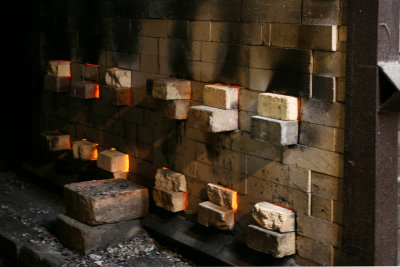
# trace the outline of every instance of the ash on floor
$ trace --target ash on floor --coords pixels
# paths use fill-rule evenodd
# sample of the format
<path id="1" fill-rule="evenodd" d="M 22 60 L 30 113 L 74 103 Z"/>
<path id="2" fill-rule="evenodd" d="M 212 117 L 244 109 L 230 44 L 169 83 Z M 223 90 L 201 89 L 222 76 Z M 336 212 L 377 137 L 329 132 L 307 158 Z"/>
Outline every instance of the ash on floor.
<path id="1" fill-rule="evenodd" d="M 12 240 L 23 247 L 19 251 L 36 251 L 38 255 L 32 257 L 31 253 L 20 253 L 18 260 L 26 263 L 40 256 L 41 260 L 48 258 L 51 265 L 64 266 L 159 266 L 188 266 L 193 265 L 190 261 L 166 248 L 160 245 L 143 229 L 134 237 L 127 242 L 113 245 L 106 248 L 97 250 L 86 256 L 75 253 L 61 245 L 53 234 L 53 230 L 57 215 L 64 212 L 64 205 L 60 196 L 35 185 L 13 172 L 0 172 L 0 238 Z M 5 259 L 11 255 L 3 255 L 0 251 L 0 266 L 7 266 Z"/>

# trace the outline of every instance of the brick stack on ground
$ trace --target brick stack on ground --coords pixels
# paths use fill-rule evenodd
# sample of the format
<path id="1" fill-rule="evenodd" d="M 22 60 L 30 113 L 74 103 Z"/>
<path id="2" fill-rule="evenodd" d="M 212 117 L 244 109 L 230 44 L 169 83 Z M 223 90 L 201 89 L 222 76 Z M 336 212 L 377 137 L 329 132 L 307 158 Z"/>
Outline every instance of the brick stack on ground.
<path id="1" fill-rule="evenodd" d="M 66 208 L 66 215 L 59 215 L 57 222 L 57 235 L 61 243 L 70 248 L 82 254 L 88 254 L 95 249 L 102 248 L 108 245 L 128 240 L 136 234 L 140 228 L 140 222 L 138 219 L 148 214 L 148 193 L 147 189 L 132 182 L 124 179 L 106 179 L 104 180 L 96 180 L 69 184 L 64 186 L 64 197 Z"/>
<path id="2" fill-rule="evenodd" d="M 203 101 L 204 105 L 192 106 L 189 111 L 189 123 L 191 127 L 215 133 L 220 132 L 224 132 L 237 130 L 239 126 L 238 127 L 239 88 L 234 86 L 220 85 L 217 84 L 213 85 L 205 85 L 203 92 Z"/>
<path id="3" fill-rule="evenodd" d="M 235 222 L 235 214 L 237 210 L 237 192 L 231 189 L 218 185 L 207 183 L 207 194 L 209 201 L 199 203 L 198 220 L 197 218 L 198 223 L 207 227 L 215 227 L 221 230 L 234 230 Z"/>
<path id="4" fill-rule="evenodd" d="M 296 246 L 295 242 L 296 238 L 295 227 L 295 213 L 288 209 L 272 203 L 266 202 L 260 202 L 255 204 L 253 208 L 252 215 L 257 224 L 257 225 L 252 224 L 248 226 L 247 241 L 248 246 L 253 249 L 273 256 L 277 258 L 283 258 L 281 257 L 292 255 L 296 253 Z"/>
<path id="5" fill-rule="evenodd" d="M 298 99 L 295 97 L 269 93 L 262 93 L 258 95 L 258 116 L 252 116 L 251 121 L 251 137 L 257 140 L 271 142 L 282 146 L 298 144 Z"/>
<path id="6" fill-rule="evenodd" d="M 179 120 L 183 120 L 187 119 L 189 107 L 190 107 L 191 94 L 192 92 L 191 83 L 189 80 L 168 78 L 170 79 L 157 79 L 153 81 L 152 93 L 155 103 L 156 112 L 162 116 L 167 118 Z"/>
<path id="7" fill-rule="evenodd" d="M 53 91 L 58 93 L 63 92 L 70 92 L 71 78 L 70 61 L 58 60 L 50 60 L 47 64 L 47 69 L 46 73 L 44 77 L 44 88 L 50 91 Z"/>
<path id="8" fill-rule="evenodd" d="M 156 205 L 168 211 L 172 212 L 176 212 L 183 211 L 187 209 L 188 201 L 188 194 L 186 181 L 186 177 L 182 174 L 171 170 L 166 168 L 162 168 L 157 170 L 155 177 L 155 186 L 153 189 L 153 198 Z"/>

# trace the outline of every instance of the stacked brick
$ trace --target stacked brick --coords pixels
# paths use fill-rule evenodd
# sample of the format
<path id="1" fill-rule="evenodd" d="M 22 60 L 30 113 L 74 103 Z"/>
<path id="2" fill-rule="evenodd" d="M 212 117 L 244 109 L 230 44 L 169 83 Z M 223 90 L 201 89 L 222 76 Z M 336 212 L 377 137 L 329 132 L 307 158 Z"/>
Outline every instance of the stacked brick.
<path id="1" fill-rule="evenodd" d="M 41 133 L 42 145 L 43 148 L 48 150 L 49 151 L 58 151 L 67 150 L 71 149 L 71 139 L 70 135 L 56 130 L 57 131 L 49 131 L 43 132 Z"/>
<path id="2" fill-rule="evenodd" d="M 237 210 L 237 192 L 231 189 L 220 186 L 215 184 L 207 183 L 207 194 L 209 201 L 199 203 L 198 223 L 207 227 L 215 227 L 221 230 L 233 230 L 235 225 L 235 214 Z"/>
<path id="3" fill-rule="evenodd" d="M 85 139 L 84 139 L 72 142 L 72 146 L 73 158 L 78 159 L 86 161 L 91 160 L 97 160 L 98 156 L 98 152 L 97 148 L 98 144 L 88 141 Z"/>
<path id="4" fill-rule="evenodd" d="M 148 193 L 147 189 L 124 179 L 107 179 L 105 180 L 98 180 L 69 184 L 64 186 L 64 197 L 66 208 L 66 215 L 59 215 L 57 222 L 57 235 L 60 241 L 66 246 L 83 254 L 88 254 L 96 249 L 105 247 L 112 244 L 125 241 L 134 236 L 140 230 L 140 225 L 139 218 L 147 215 L 148 209 Z"/>
<path id="5" fill-rule="evenodd" d="M 191 83 L 189 80 L 175 79 L 159 79 L 153 81 L 152 95 L 155 101 L 156 112 L 162 116 L 167 118 L 179 120 L 186 120 L 190 104 L 191 94 Z"/>
<path id="6" fill-rule="evenodd" d="M 74 97 L 86 99 L 98 98 L 100 97 L 99 82 L 99 66 L 91 64 L 82 64 L 74 63 L 70 65 L 72 69 L 71 71 L 73 75 L 71 84 L 71 88 L 70 95 Z"/>
<path id="7" fill-rule="evenodd" d="M 253 206 L 252 216 L 258 225 L 248 225 L 247 245 L 251 248 L 264 253 L 270 254 L 275 257 L 278 258 L 295 254 L 296 250 L 295 239 L 296 241 L 295 228 L 295 213 L 289 209 L 267 202 L 259 202 Z"/>
<path id="8" fill-rule="evenodd" d="M 188 195 L 186 181 L 186 177 L 182 174 L 171 170 L 167 168 L 163 168 L 157 170 L 155 177 L 155 186 L 153 189 L 153 197 L 154 201 L 157 206 L 162 208 L 171 212 L 176 212 L 183 211 L 187 209 L 188 201 Z"/>
<path id="9" fill-rule="evenodd" d="M 44 77 L 44 88 L 51 91 L 58 92 L 69 92 L 70 88 L 71 78 L 70 61 L 58 60 L 49 60 L 47 67 L 47 71 Z"/>
<path id="10" fill-rule="evenodd" d="M 113 105 L 118 106 L 127 106 L 131 105 L 132 101 L 132 73 L 129 69 L 110 68 L 106 68 L 104 75 L 104 83 L 101 87 L 101 95 L 103 99 Z"/>
<path id="11" fill-rule="evenodd" d="M 53 23 L 45 23 L 42 34 L 46 50 L 62 58 L 60 51 L 71 51 L 71 62 L 95 62 L 103 69 L 118 67 L 132 72 L 132 106 L 116 106 L 104 99 L 84 101 L 46 90 L 42 92 L 42 129 L 60 129 L 79 139 L 87 138 L 103 147 L 117 147 L 129 155 L 131 179 L 152 187 L 156 170 L 165 166 L 185 175 L 187 182 L 189 212 L 199 212 L 198 203 L 204 202 L 204 189 L 208 183 L 222 184 L 238 192 L 239 205 L 235 218 L 236 222 L 244 220 L 254 204 L 264 200 L 275 202 L 295 210 L 297 215 L 296 238 L 296 250 L 298 255 L 324 265 L 332 265 L 341 253 L 343 153 L 346 27 L 343 23 L 344 11 L 341 0 L 324 1 L 254 0 L 190 1 L 176 9 L 172 1 L 131 1 L 131 7 L 108 1 L 96 1 L 92 10 L 101 10 L 102 14 L 90 16 L 91 23 L 78 23 L 87 20 L 86 8 L 70 8 L 62 14 L 70 23 L 61 23 L 55 8 L 61 5 L 44 4 L 41 15 L 44 22 L 59 22 L 56 29 Z M 203 94 L 205 85 L 219 83 L 241 86 L 238 103 L 239 131 L 215 133 L 196 126 L 159 116 L 154 103 L 148 101 L 150 96 L 148 81 L 169 78 L 178 77 L 190 80 L 192 89 L 191 106 L 204 105 Z M 298 144 L 288 147 L 269 142 L 263 142 L 251 138 L 251 117 L 257 115 L 259 93 L 272 93 L 300 98 L 301 120 L 299 124 Z M 236 224 L 236 230 L 243 233 L 247 230 L 246 224 Z M 47 53 L 41 55 L 45 63 L 50 57 Z M 82 1 L 73 1 L 67 5 L 78 5 Z"/>
<path id="12" fill-rule="evenodd" d="M 191 127 L 215 133 L 220 132 L 224 132 L 236 130 L 238 129 L 238 110 L 239 88 L 237 87 L 222 85 L 205 85 L 203 92 L 203 101 L 204 105 L 194 106 L 189 109 L 189 122 Z"/>
<path id="13" fill-rule="evenodd" d="M 129 155 L 118 151 L 114 149 L 110 149 L 108 150 L 104 150 L 100 152 L 97 160 L 97 166 L 102 169 L 110 173 L 111 173 L 114 178 L 122 178 L 127 179 L 127 178 L 129 171 Z"/>
<path id="14" fill-rule="evenodd" d="M 297 144 L 298 140 L 298 99 L 295 97 L 281 95 L 269 93 L 262 93 L 258 95 L 258 112 L 259 116 L 252 116 L 251 129 L 251 137 L 257 140 L 270 142 L 284 146 Z"/>

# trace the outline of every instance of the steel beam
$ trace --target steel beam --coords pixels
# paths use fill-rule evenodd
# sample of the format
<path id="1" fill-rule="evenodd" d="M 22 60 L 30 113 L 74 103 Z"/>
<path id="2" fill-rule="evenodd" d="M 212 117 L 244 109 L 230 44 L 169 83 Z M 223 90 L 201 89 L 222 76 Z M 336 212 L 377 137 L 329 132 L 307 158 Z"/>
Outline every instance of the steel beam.
<path id="1" fill-rule="evenodd" d="M 348 0 L 348 31 L 346 83 L 346 114 L 344 192 L 344 222 L 342 252 L 342 265 L 397 265 L 397 124 L 397 113 L 389 110 L 381 110 L 381 105 L 393 92 L 393 84 L 389 84 L 379 69 L 378 62 L 399 61 L 399 20 L 400 0 Z"/>

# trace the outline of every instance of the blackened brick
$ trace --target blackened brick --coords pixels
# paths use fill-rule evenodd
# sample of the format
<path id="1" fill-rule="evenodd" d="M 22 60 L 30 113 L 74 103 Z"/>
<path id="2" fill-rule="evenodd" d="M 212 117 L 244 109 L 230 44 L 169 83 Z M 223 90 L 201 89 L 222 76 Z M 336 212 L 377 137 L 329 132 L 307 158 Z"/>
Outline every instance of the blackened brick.
<path id="1" fill-rule="evenodd" d="M 278 1 L 274 0 L 243 0 L 241 18 L 243 21 L 264 22 L 292 23 L 301 23 L 301 0 L 282 0 Z"/>

